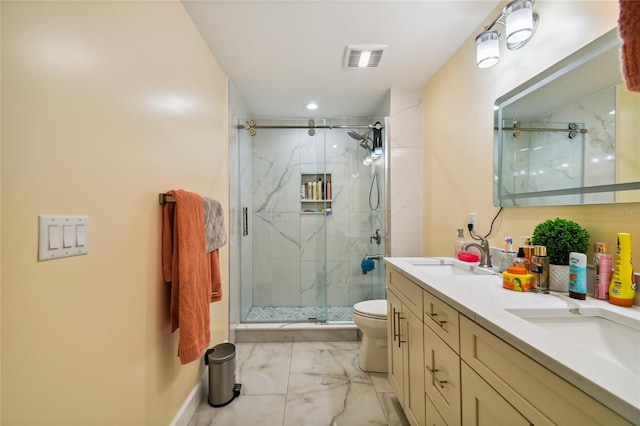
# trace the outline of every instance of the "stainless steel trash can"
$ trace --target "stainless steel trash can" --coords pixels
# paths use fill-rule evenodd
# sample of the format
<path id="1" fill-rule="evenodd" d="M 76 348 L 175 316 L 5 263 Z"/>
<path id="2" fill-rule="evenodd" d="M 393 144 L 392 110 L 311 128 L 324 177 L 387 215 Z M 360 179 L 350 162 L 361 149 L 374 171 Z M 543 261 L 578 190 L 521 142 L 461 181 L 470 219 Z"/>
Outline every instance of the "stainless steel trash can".
<path id="1" fill-rule="evenodd" d="M 205 364 L 209 366 L 209 394 L 208 401 L 211 406 L 215 407 L 219 407 L 227 405 L 236 397 L 240 394 L 241 385 L 235 382 L 235 345 L 228 343 L 221 343 L 206 351 L 204 358 Z"/>

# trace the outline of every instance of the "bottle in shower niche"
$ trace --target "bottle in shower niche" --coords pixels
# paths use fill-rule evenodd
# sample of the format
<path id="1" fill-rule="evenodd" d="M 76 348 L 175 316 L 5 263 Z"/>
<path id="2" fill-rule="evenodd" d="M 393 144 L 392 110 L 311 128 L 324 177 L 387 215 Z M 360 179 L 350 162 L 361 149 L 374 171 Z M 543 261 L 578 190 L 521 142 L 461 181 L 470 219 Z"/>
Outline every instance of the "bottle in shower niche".
<path id="1" fill-rule="evenodd" d="M 603 300 L 608 300 L 609 285 L 611 280 L 612 270 L 612 258 L 610 252 L 608 243 L 595 242 L 594 245 L 594 259 L 593 263 L 594 267 L 594 297 Z"/>
<path id="2" fill-rule="evenodd" d="M 461 228 L 457 230 L 457 237 L 455 241 L 455 251 L 454 253 L 456 258 L 459 253 L 463 251 L 463 247 L 465 243 L 463 229 L 461 229 Z"/>
<path id="3" fill-rule="evenodd" d="M 533 254 L 531 258 L 531 271 L 535 278 L 533 292 L 547 294 L 549 293 L 549 259 L 547 256 L 547 251 L 546 246 L 536 245 L 534 247 Z"/>
<path id="4" fill-rule="evenodd" d="M 583 300 L 586 298 L 586 254 L 575 252 L 571 252 L 569 256 L 569 295 L 571 298 Z"/>

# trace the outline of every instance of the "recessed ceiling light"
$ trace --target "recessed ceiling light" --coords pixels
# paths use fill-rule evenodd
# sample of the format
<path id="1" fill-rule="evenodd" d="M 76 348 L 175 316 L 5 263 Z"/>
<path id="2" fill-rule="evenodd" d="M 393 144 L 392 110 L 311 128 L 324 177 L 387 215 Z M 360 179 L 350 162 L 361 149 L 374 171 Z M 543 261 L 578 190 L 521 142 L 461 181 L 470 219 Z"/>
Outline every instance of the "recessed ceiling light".
<path id="1" fill-rule="evenodd" d="M 305 107 L 306 109 L 311 110 L 317 110 L 319 105 L 313 102 L 310 102 L 305 105 Z"/>

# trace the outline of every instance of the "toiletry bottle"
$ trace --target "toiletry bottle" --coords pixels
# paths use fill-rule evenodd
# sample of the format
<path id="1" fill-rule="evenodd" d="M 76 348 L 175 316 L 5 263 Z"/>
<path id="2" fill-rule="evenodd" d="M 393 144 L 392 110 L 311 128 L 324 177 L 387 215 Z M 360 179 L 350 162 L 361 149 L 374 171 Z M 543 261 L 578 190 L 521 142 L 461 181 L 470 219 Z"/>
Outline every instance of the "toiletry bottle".
<path id="1" fill-rule="evenodd" d="M 529 262 L 531 265 L 531 262 L 533 254 L 533 247 L 534 247 L 531 243 L 531 237 L 529 236 L 522 236 L 522 245 L 524 253 L 524 256 Z"/>
<path id="2" fill-rule="evenodd" d="M 524 251 L 524 247 L 520 246 L 518 250 L 517 257 L 514 259 L 513 266 L 521 266 L 525 268 L 527 272 L 527 273 L 531 272 L 531 264 L 529 260 L 525 257 Z"/>
<path id="3" fill-rule="evenodd" d="M 547 256 L 547 251 L 546 246 L 536 245 L 534 248 L 534 252 L 531 261 L 531 270 L 535 277 L 535 287 L 531 290 L 537 293 L 549 294 L 549 260 Z"/>
<path id="4" fill-rule="evenodd" d="M 327 187 L 326 194 L 326 198 L 327 200 L 331 200 L 332 198 L 332 184 L 330 180 L 328 180 L 326 184 L 326 189 Z"/>
<path id="5" fill-rule="evenodd" d="M 569 256 L 569 295 L 571 298 L 584 300 L 586 297 L 586 254 L 575 252 L 571 252 Z"/>
<path id="6" fill-rule="evenodd" d="M 593 262 L 595 271 L 594 276 L 594 297 L 603 300 L 607 300 L 612 271 L 612 258 L 609 249 L 609 245 L 606 243 L 600 243 L 596 242 L 594 245 L 594 262 Z"/>
<path id="7" fill-rule="evenodd" d="M 614 270 L 609 288 L 609 302 L 615 305 L 627 307 L 632 307 L 634 298 L 636 287 L 631 258 L 631 237 L 629 233 L 617 233 L 617 248 L 615 256 Z"/>
<path id="8" fill-rule="evenodd" d="M 457 230 L 457 237 L 455 241 L 455 255 L 457 259 L 458 252 L 459 253 L 463 251 L 463 247 L 465 243 L 463 229 L 461 228 Z"/>

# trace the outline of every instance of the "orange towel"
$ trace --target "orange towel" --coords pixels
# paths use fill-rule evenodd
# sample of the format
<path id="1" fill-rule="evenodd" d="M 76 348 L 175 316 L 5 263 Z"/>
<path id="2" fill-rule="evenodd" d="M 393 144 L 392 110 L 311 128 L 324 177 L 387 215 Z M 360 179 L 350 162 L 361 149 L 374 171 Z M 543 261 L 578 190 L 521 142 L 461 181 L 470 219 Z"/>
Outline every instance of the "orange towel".
<path id="1" fill-rule="evenodd" d="M 180 335 L 178 347 L 178 355 L 183 365 L 198 359 L 210 343 L 210 318 L 209 303 L 221 298 L 221 283 L 219 266 L 218 251 L 206 254 L 203 200 L 199 195 L 180 190 L 166 192 L 176 198 L 176 203 L 166 203 L 163 208 L 162 255 L 164 280 L 172 282 L 171 297 L 172 332 L 180 327 Z"/>
<path id="2" fill-rule="evenodd" d="M 622 54 L 622 70 L 628 91 L 640 92 L 640 0 L 619 0 L 619 18 L 618 23 L 619 33 L 622 40 L 622 46 L 621 50 Z"/>

